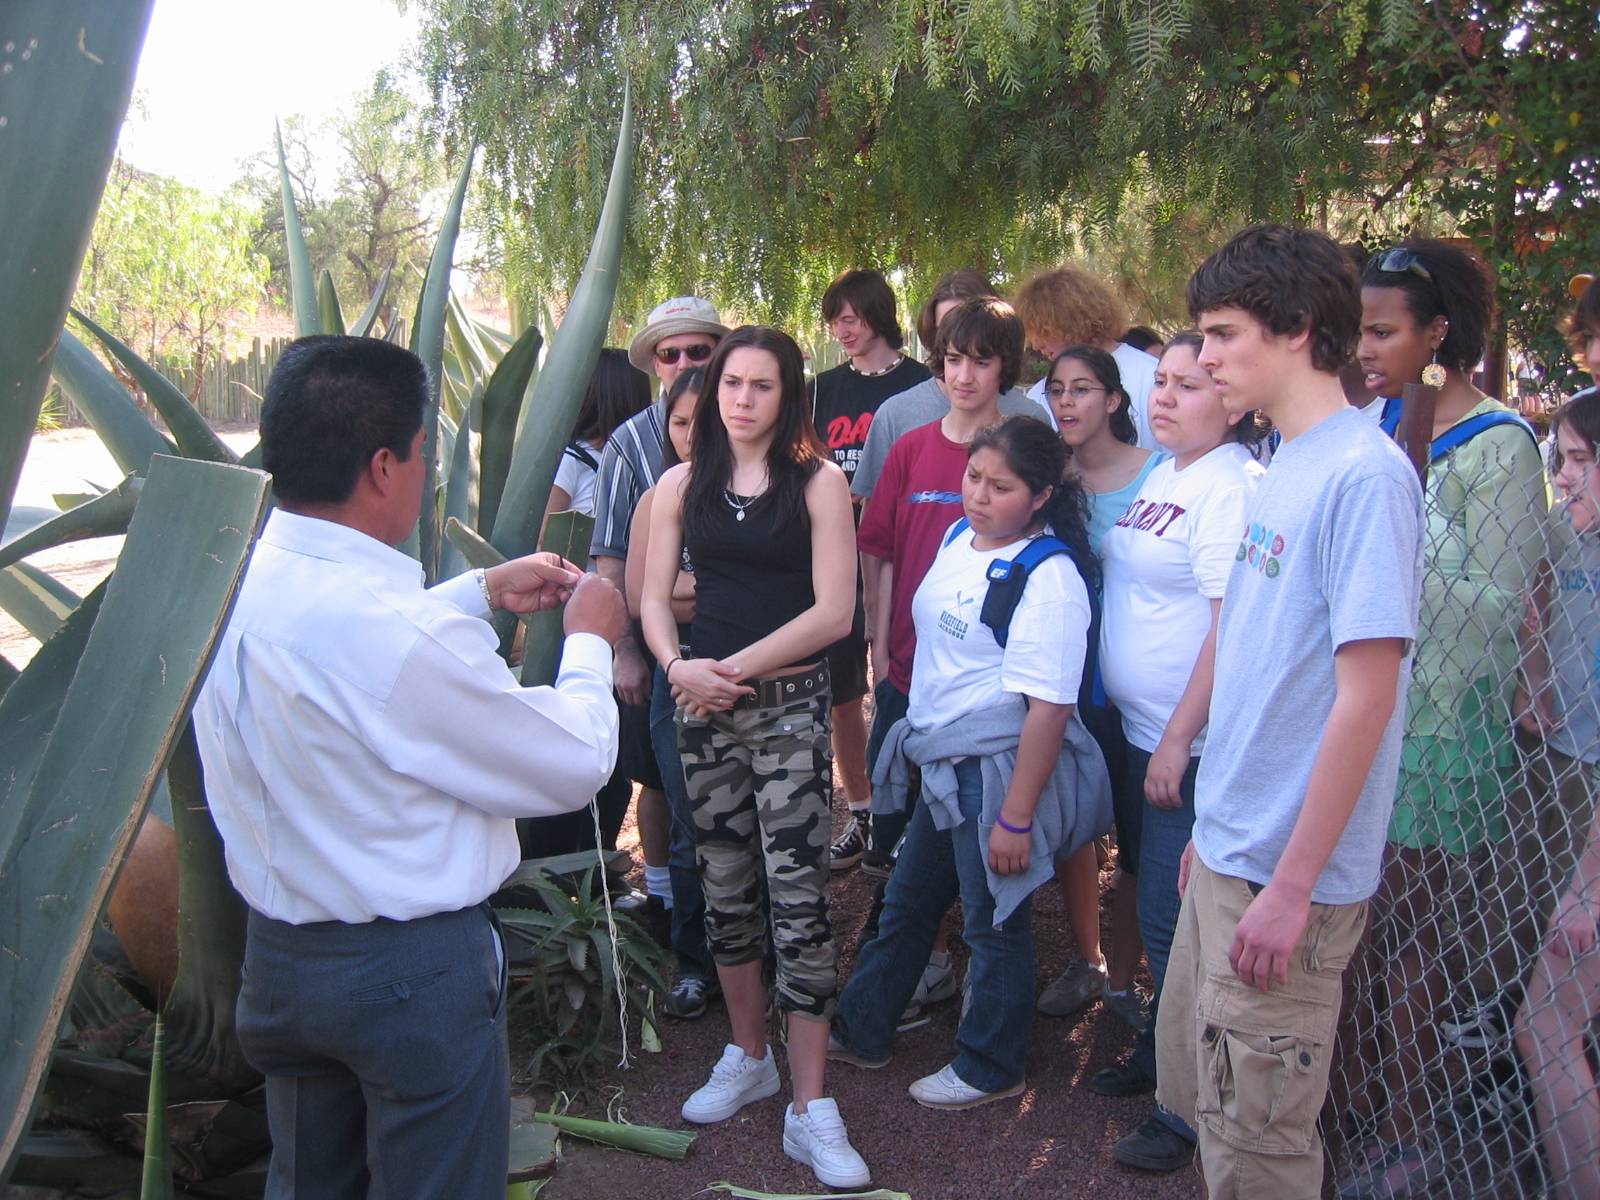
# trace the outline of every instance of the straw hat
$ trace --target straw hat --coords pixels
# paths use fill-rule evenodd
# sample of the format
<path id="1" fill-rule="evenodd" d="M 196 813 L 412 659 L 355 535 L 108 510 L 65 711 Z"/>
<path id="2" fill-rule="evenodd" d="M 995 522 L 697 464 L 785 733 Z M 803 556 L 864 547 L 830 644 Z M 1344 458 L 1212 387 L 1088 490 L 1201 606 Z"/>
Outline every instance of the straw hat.
<path id="1" fill-rule="evenodd" d="M 667 299 L 650 312 L 645 325 L 631 340 L 628 350 L 629 361 L 634 367 L 648 374 L 654 374 L 654 351 L 658 342 L 667 337 L 690 333 L 705 333 L 718 340 L 729 331 L 720 321 L 716 308 L 705 299 L 690 296 Z"/>

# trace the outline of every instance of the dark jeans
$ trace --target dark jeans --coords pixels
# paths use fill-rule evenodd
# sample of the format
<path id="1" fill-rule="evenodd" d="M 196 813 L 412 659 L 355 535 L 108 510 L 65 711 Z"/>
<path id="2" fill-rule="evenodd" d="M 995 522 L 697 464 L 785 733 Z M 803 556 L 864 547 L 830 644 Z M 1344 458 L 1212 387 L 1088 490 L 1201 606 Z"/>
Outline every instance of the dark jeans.
<path id="1" fill-rule="evenodd" d="M 1156 1078 L 1155 1036 L 1157 1012 L 1181 905 L 1177 884 L 1181 859 L 1191 836 L 1195 818 L 1195 785 L 1200 758 L 1191 758 L 1180 784 L 1181 808 L 1162 809 L 1144 802 L 1140 840 L 1140 859 L 1137 879 L 1139 925 L 1154 986 L 1149 1021 L 1140 1033 L 1133 1054 L 1133 1064 Z M 1128 747 L 1126 786 L 1130 792 L 1142 797 L 1150 754 L 1132 745 Z M 1158 1107 L 1157 1118 L 1191 1142 L 1197 1140 L 1194 1132 L 1183 1119 Z"/>
<path id="2" fill-rule="evenodd" d="M 714 964 L 707 943 L 704 924 L 705 900 L 695 854 L 695 830 L 681 762 L 674 719 L 676 708 L 663 672 L 658 668 L 654 671 L 649 723 L 651 739 L 670 816 L 669 869 L 673 907 L 671 917 L 671 945 L 677 957 L 680 971 L 715 978 Z"/>
<path id="3" fill-rule="evenodd" d="M 1034 949 L 1031 931 L 1031 900 L 1025 900 L 999 928 L 993 927 L 994 905 L 985 870 L 987 837 L 980 825 L 982 786 L 979 762 L 969 758 L 956 766 L 962 824 L 950 830 L 936 830 L 927 804 L 917 804 L 887 888 L 877 937 L 865 946 L 836 1009 L 834 1030 L 838 1040 L 863 1057 L 882 1058 L 890 1054 L 897 1023 L 921 978 L 942 916 L 959 894 L 963 910 L 963 936 L 971 952 L 968 976 L 971 997 L 957 1029 L 954 1068 L 964 1083 L 990 1093 L 1021 1082 L 1034 1013 Z"/>
<path id="4" fill-rule="evenodd" d="M 265 1098 L 273 1145 L 265 1193 L 267 1200 L 420 1200 L 448 1196 L 471 1200 L 503 1200 L 508 1166 L 509 1078 L 504 979 L 491 912 L 485 905 L 408 921 L 381 920 L 358 925 L 327 922 L 294 926 L 250 912 L 238 1020 L 240 1044 L 249 1062 L 266 1077 Z"/>

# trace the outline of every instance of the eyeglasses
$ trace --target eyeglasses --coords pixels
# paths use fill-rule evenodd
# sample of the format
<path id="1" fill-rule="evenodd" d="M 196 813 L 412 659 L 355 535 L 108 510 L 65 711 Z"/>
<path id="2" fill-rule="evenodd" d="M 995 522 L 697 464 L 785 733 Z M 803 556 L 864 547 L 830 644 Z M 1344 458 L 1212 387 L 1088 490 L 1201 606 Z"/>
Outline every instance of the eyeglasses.
<path id="1" fill-rule="evenodd" d="M 1408 273 L 1414 274 L 1428 283 L 1436 286 L 1434 278 L 1415 251 L 1404 247 L 1397 247 L 1377 254 L 1372 260 L 1380 271 L 1393 274 Z"/>
<path id="2" fill-rule="evenodd" d="M 1083 384 L 1075 384 L 1070 387 L 1057 383 L 1051 383 L 1047 388 L 1047 396 L 1053 400 L 1058 399 L 1065 395 L 1075 400 L 1082 400 L 1098 392 L 1103 393 L 1108 391 L 1107 387 Z"/>
<path id="3" fill-rule="evenodd" d="M 681 356 L 686 357 L 689 362 L 698 364 L 707 361 L 715 349 L 712 344 L 702 343 L 683 347 L 656 347 L 653 352 L 656 361 L 664 365 L 675 365 Z"/>

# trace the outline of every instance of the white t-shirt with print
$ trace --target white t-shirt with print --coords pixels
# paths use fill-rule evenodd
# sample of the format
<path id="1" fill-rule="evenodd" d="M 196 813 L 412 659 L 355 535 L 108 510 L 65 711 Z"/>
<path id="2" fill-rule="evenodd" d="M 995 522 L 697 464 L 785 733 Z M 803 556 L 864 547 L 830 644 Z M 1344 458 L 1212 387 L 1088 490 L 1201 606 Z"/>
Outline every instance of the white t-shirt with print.
<path id="1" fill-rule="evenodd" d="M 1214 449 L 1180 472 L 1171 458 L 1155 466 L 1122 517 L 1103 537 L 1100 547 L 1104 580 L 1100 664 L 1107 696 L 1121 712 L 1124 731 L 1131 743 L 1144 751 L 1155 751 L 1186 686 L 1211 622 L 1211 600 L 1221 598 L 1246 526 L 1249 501 L 1264 470 L 1242 444 L 1228 443 Z M 1206 737 L 1203 729 L 1192 744 L 1191 755 L 1201 755 Z"/>
<path id="2" fill-rule="evenodd" d="M 1070 557 L 1061 553 L 1041 562 L 1031 573 L 1011 620 L 1004 650 L 979 618 L 989 585 L 987 571 L 992 561 L 1014 559 L 1027 543 L 1026 539 L 988 551 L 973 548 L 973 532 L 966 528 L 942 547 L 913 597 L 912 614 L 917 636 L 907 717 L 917 730 L 936 728 L 989 705 L 1006 693 L 1022 694 L 1048 703 L 1076 704 L 1082 677 L 1091 613 L 1088 591 Z"/>
<path id="3" fill-rule="evenodd" d="M 571 498 L 570 509 L 583 515 L 595 516 L 594 500 L 596 487 L 597 471 L 579 458 L 576 454 L 564 449 L 560 458 L 553 484 L 563 489 Z M 590 447 L 590 453 L 598 460 L 600 456 L 600 450 Z"/>

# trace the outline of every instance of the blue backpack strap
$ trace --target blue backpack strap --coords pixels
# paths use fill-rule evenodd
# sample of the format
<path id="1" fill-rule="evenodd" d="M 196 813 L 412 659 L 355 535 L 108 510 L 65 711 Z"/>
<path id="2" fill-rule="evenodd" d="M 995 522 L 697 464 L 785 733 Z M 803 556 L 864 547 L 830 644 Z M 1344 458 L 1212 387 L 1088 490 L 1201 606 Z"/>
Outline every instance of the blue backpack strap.
<path id="1" fill-rule="evenodd" d="M 1052 535 L 1043 535 L 1030 541 L 1013 560 L 994 559 L 987 570 L 988 587 L 980 614 L 980 622 L 992 630 L 998 644 L 1003 648 L 1007 645 L 1010 622 L 1025 590 L 1028 577 L 1041 563 L 1061 553 L 1073 558 L 1075 567 L 1086 582 L 1092 575 L 1062 540 Z M 1091 621 L 1087 633 L 1085 666 L 1078 704 L 1093 704 L 1103 707 L 1107 704 L 1098 655 L 1101 614 L 1100 596 L 1095 588 L 1088 588 L 1091 610 Z"/>
<path id="2" fill-rule="evenodd" d="M 1397 435 L 1403 407 L 1402 399 L 1395 397 L 1384 399 L 1380 422 L 1380 426 L 1386 435 L 1392 439 Z"/>
<path id="3" fill-rule="evenodd" d="M 591 449 L 579 441 L 575 440 L 564 447 L 564 453 L 571 456 L 592 470 L 598 470 L 599 463 Z"/>
<path id="4" fill-rule="evenodd" d="M 1430 460 L 1435 461 L 1485 430 L 1500 426 L 1513 425 L 1521 427 L 1533 441 L 1537 451 L 1539 443 L 1538 435 L 1530 424 L 1520 416 L 1509 411 L 1502 410 L 1483 413 L 1455 425 L 1431 443 Z"/>
<path id="5" fill-rule="evenodd" d="M 941 548 L 949 546 L 956 538 L 970 527 L 970 521 L 963 515 L 948 530 L 941 544 Z"/>

